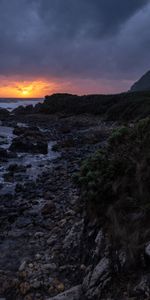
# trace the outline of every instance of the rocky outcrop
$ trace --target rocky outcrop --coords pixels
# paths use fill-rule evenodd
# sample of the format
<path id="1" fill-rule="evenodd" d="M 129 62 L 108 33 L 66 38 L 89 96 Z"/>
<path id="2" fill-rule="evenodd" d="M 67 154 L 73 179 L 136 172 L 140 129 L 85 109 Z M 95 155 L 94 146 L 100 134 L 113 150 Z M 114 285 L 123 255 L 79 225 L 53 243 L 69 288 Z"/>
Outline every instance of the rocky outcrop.
<path id="1" fill-rule="evenodd" d="M 10 151 L 16 152 L 24 152 L 37 154 L 39 153 L 43 154 L 47 154 L 48 152 L 48 143 L 46 138 L 44 134 L 36 127 L 15 127 L 13 133 L 18 136 L 14 138 L 10 147 Z"/>
<path id="2" fill-rule="evenodd" d="M 78 300 L 82 299 L 81 296 L 82 298 L 82 294 L 81 285 L 78 285 L 78 286 L 71 288 L 71 289 L 64 292 L 54 297 L 52 297 L 46 300 Z"/>
<path id="3" fill-rule="evenodd" d="M 150 91 L 150 71 L 149 71 L 141 77 L 138 81 L 133 84 L 130 90 L 131 92 L 144 91 Z"/>
<path id="4" fill-rule="evenodd" d="M 16 115 L 21 115 L 32 114 L 34 110 L 34 109 L 33 105 L 28 105 L 26 106 L 20 106 L 16 108 L 11 112 Z"/>
<path id="5" fill-rule="evenodd" d="M 43 141 L 33 141 L 28 138 L 22 137 L 24 138 L 17 138 L 13 139 L 12 143 L 9 149 L 11 151 L 15 152 L 19 152 L 26 153 L 24 152 L 30 153 L 39 154 L 37 153 L 46 154 L 48 153 L 48 143 Z"/>

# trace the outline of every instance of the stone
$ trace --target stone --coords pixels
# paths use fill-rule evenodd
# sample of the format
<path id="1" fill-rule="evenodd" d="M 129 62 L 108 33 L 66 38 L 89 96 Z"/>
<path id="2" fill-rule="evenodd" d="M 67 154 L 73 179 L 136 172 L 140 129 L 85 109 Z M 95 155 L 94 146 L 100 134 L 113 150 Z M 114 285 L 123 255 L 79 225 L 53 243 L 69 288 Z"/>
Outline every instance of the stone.
<path id="1" fill-rule="evenodd" d="M 30 286 L 28 282 L 24 282 L 20 284 L 20 291 L 22 295 L 28 294 L 26 293 L 30 290 Z"/>
<path id="2" fill-rule="evenodd" d="M 36 260 L 40 260 L 42 257 L 38 252 L 35 256 Z"/>
<path id="3" fill-rule="evenodd" d="M 82 295 L 81 289 L 81 285 L 77 285 L 79 286 L 76 286 L 58 295 L 54 297 L 52 297 L 46 300 L 79 300 Z"/>
<path id="4" fill-rule="evenodd" d="M 54 246 L 56 244 L 57 240 L 57 236 L 55 235 L 51 236 L 49 239 L 48 237 L 47 244 L 50 246 Z"/>
<path id="5" fill-rule="evenodd" d="M 34 236 L 36 238 L 40 238 L 44 236 L 44 233 L 42 232 L 36 232 Z"/>
<path id="6" fill-rule="evenodd" d="M 80 243 L 81 238 L 83 230 L 83 227 L 84 223 L 82 219 L 80 222 L 75 223 L 71 229 L 70 230 L 64 241 L 63 249 L 64 247 L 64 249 L 68 249 L 72 248 L 73 249 L 78 247 Z"/>
<path id="7" fill-rule="evenodd" d="M 43 264 L 43 268 L 49 270 L 54 271 L 58 268 L 57 267 L 55 263 L 51 263 L 47 264 Z"/>
<path id="8" fill-rule="evenodd" d="M 150 242 L 146 245 L 145 249 L 145 253 L 150 259 Z"/>
<path id="9" fill-rule="evenodd" d="M 23 261 L 20 266 L 19 268 L 19 272 L 21 272 L 25 270 L 26 265 L 26 261 Z"/>
<path id="10" fill-rule="evenodd" d="M 48 200 L 44 206 L 43 206 L 41 211 L 42 213 L 42 214 L 46 215 L 51 213 L 55 211 L 56 209 L 56 207 L 53 201 L 49 200 L 49 202 Z"/>
<path id="11" fill-rule="evenodd" d="M 109 261 L 108 259 L 104 257 L 95 268 L 92 275 L 90 282 L 90 287 L 94 286 L 98 280 L 105 278 L 108 272 L 109 266 Z"/>
<path id="12" fill-rule="evenodd" d="M 47 154 L 48 152 L 48 143 L 45 141 L 40 140 L 32 141 L 32 139 L 27 137 L 22 136 L 20 139 L 20 137 L 14 138 L 11 145 L 9 149 L 10 151 L 26 153 L 41 154 Z"/>
<path id="13" fill-rule="evenodd" d="M 149 278 L 145 275 L 146 276 L 142 276 L 141 280 L 138 285 L 134 288 L 134 294 L 140 298 L 141 296 L 145 296 L 149 298 L 146 299 L 149 299 L 150 295 L 150 278 Z"/>
<path id="14" fill-rule="evenodd" d="M 102 291 L 110 281 L 111 279 L 110 275 L 109 260 L 109 259 L 105 257 L 100 260 L 100 262 L 95 266 L 94 270 L 89 272 L 86 276 L 83 281 L 82 287 L 86 297 L 86 299 L 91 299 L 89 300 L 96 299 L 94 300 L 99 299 L 98 297 L 100 296 Z"/>

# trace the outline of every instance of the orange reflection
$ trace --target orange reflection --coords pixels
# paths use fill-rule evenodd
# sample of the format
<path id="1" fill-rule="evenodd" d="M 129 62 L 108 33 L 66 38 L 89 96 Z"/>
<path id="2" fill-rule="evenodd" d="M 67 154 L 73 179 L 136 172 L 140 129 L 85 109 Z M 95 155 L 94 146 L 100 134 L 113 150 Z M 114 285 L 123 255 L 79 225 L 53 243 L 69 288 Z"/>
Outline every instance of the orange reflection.
<path id="1" fill-rule="evenodd" d="M 56 85 L 55 83 L 51 83 L 47 81 L 43 80 L 27 81 L 15 81 L 6 79 L 4 80 L 0 80 L 0 97 L 21 98 L 36 98 L 45 96 L 47 94 L 52 94 L 56 87 Z"/>

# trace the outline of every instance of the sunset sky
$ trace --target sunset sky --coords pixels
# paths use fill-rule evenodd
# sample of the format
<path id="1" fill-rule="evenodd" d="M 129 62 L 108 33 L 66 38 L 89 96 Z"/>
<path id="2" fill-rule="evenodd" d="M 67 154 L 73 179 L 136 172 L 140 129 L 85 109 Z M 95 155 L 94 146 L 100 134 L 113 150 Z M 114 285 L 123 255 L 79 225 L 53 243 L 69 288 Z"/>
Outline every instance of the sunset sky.
<path id="1" fill-rule="evenodd" d="M 128 90 L 134 81 L 150 69 L 150 36 L 149 32 L 150 24 L 150 0 L 128 0 L 124 1 L 118 0 L 0 0 L 0 97 L 41 97 L 56 92 L 66 92 L 82 94 L 93 93 L 114 93 Z"/>

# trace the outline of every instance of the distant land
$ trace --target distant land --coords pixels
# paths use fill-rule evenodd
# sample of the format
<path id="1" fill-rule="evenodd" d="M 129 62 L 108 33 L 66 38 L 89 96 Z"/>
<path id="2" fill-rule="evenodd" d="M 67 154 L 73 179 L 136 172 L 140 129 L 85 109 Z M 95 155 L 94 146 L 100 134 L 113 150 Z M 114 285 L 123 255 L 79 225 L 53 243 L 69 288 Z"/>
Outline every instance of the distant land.
<path id="1" fill-rule="evenodd" d="M 136 82 L 132 85 L 130 90 L 131 92 L 140 91 L 150 91 L 150 71 L 147 72 Z"/>

